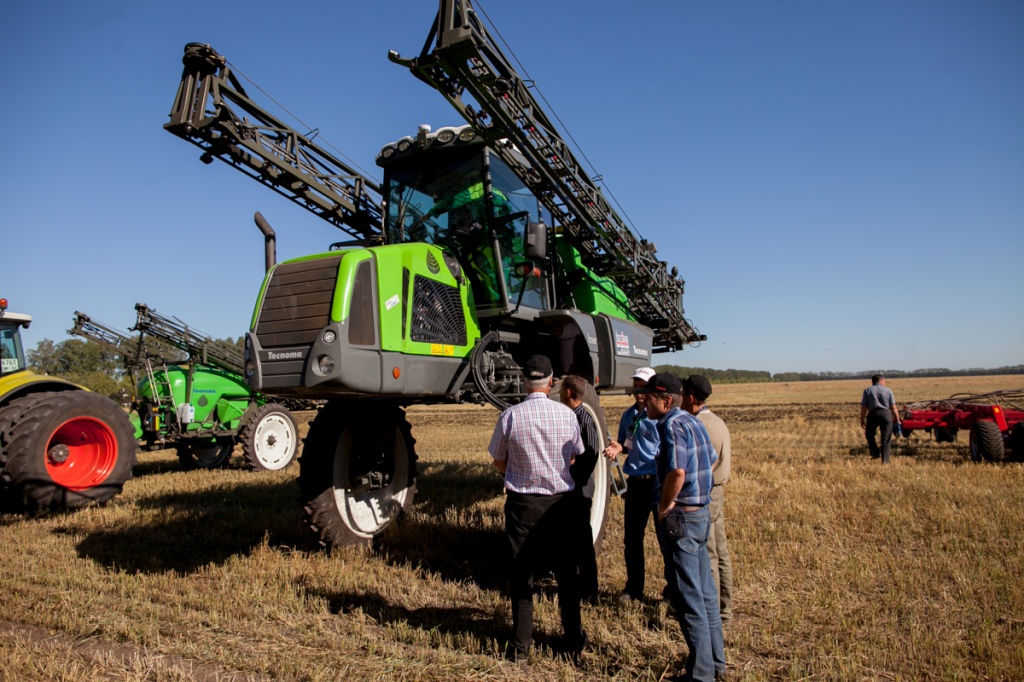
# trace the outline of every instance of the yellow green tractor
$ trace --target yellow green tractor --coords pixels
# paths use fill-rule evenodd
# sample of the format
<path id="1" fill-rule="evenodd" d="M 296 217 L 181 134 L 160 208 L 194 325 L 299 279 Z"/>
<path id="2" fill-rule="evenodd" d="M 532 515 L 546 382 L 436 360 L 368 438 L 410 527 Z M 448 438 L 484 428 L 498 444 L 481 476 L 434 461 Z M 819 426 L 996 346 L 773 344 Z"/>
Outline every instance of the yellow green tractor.
<path id="1" fill-rule="evenodd" d="M 34 509 L 71 509 L 106 501 L 120 493 L 136 462 L 136 441 L 129 417 L 113 400 L 61 379 L 33 373 L 27 367 L 20 331 L 33 321 L 30 315 L 7 312 L 7 299 L 0 299 L 0 500 L 4 507 Z"/>

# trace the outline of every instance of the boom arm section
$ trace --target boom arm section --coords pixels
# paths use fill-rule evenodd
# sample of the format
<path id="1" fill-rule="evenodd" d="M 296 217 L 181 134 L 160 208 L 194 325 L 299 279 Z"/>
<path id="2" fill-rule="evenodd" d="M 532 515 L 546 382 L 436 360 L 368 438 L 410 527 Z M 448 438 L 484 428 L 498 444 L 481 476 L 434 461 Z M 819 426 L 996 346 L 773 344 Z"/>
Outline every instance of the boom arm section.
<path id="1" fill-rule="evenodd" d="M 85 338 L 101 345 L 121 356 L 126 367 L 130 368 L 143 366 L 146 361 L 160 359 L 147 352 L 142 334 L 135 338 L 102 323 L 76 310 L 73 326 L 67 333 Z"/>
<path id="2" fill-rule="evenodd" d="M 635 316 L 654 331 L 655 351 L 672 351 L 704 339 L 683 315 L 682 298 L 684 283 L 675 268 L 669 273 L 664 262 L 656 259 L 654 244 L 637 238 L 605 199 L 601 191 L 576 160 L 565 141 L 534 98 L 527 85 L 488 34 L 468 0 L 441 0 L 439 12 L 419 58 L 403 59 L 393 50 L 388 57 L 440 92 L 472 126 L 480 132 L 523 181 L 530 185 L 565 231 L 589 268 L 601 275 L 613 277 L 630 298 Z M 512 150 L 513 145 L 528 159 L 526 165 Z M 468 94 L 476 105 L 463 97 Z"/>
<path id="3" fill-rule="evenodd" d="M 191 328 L 178 318 L 169 318 L 161 315 L 143 303 L 135 305 L 137 313 L 137 321 L 134 329 L 159 339 L 189 354 L 192 361 L 240 374 L 243 372 L 244 356 L 241 350 L 217 341 Z"/>
<path id="4" fill-rule="evenodd" d="M 381 212 L 382 195 L 379 185 L 262 109 L 248 97 L 225 58 L 208 45 L 190 42 L 185 48 L 182 78 L 166 130 L 204 149 L 201 160 L 209 164 L 215 156 L 367 244 L 380 241 L 382 232 Z"/>

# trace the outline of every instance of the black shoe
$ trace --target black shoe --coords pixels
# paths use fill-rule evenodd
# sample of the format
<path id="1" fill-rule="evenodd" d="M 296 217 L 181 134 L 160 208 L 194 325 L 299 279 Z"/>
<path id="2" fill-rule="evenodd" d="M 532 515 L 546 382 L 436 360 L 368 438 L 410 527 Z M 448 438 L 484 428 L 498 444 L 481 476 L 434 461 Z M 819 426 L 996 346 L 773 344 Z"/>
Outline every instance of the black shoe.
<path id="1" fill-rule="evenodd" d="M 584 651 L 588 649 L 590 642 L 588 635 L 583 632 L 582 640 L 570 645 L 565 648 L 565 653 L 574 664 L 579 665 L 581 662 Z"/>
<path id="2" fill-rule="evenodd" d="M 516 648 L 510 644 L 506 647 L 505 654 L 505 660 L 518 665 L 522 666 L 526 664 L 528 660 L 528 651 L 521 650 Z"/>

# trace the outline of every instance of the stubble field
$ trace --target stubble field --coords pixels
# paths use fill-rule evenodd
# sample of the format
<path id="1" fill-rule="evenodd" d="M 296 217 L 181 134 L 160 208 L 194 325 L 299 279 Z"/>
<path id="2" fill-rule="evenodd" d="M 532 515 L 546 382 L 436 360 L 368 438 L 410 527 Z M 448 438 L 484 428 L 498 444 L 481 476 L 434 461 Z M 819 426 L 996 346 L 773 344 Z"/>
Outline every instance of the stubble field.
<path id="1" fill-rule="evenodd" d="M 142 453 L 134 478 L 111 504 L 70 514 L 0 515 L 0 679 L 57 680 L 491 680 L 658 679 L 680 672 L 685 648 L 677 625 L 659 602 L 661 561 L 653 534 L 648 534 L 648 604 L 624 608 L 614 599 L 624 584 L 621 499 L 612 499 L 605 549 L 599 559 L 602 601 L 582 613 L 593 645 L 578 668 L 550 652 L 558 637 L 557 605 L 546 591 L 538 598 L 536 649 L 527 672 L 500 660 L 511 621 L 503 584 L 506 565 L 500 477 L 485 452 L 497 412 L 485 407 L 412 407 L 409 411 L 420 459 L 418 492 L 413 512 L 372 549 L 319 550 L 303 524 L 295 481 L 299 469 L 257 474 L 244 470 L 237 455 L 226 470 L 182 472 L 172 452 Z M 966 433 L 954 444 L 935 444 L 922 434 L 899 442 L 888 468 L 869 458 L 857 420 L 861 382 L 721 385 L 709 403 L 733 431 L 733 477 L 726 489 L 726 514 L 735 581 L 733 623 L 725 633 L 731 680 L 1016 680 L 1024 678 L 1024 464 L 973 464 L 967 456 Z M 890 380 L 899 404 L 967 392 L 1019 388 L 1021 377 Z M 611 424 L 630 401 L 618 395 L 603 400 Z"/>

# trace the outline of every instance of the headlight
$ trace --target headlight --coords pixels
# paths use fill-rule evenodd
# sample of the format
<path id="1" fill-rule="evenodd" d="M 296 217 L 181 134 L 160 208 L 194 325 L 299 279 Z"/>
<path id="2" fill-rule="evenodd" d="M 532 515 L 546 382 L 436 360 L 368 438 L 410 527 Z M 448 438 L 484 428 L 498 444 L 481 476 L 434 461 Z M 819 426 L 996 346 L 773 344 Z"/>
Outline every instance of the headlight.
<path id="1" fill-rule="evenodd" d="M 337 337 L 335 331 L 328 329 L 323 332 L 322 337 L 323 342 L 327 344 L 331 344 L 335 341 Z"/>
<path id="2" fill-rule="evenodd" d="M 335 365 L 334 359 L 327 355 L 323 355 L 318 357 L 318 366 L 320 371 L 323 375 L 327 375 L 333 372 Z"/>

